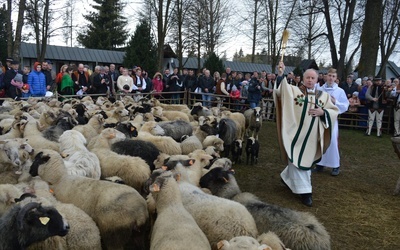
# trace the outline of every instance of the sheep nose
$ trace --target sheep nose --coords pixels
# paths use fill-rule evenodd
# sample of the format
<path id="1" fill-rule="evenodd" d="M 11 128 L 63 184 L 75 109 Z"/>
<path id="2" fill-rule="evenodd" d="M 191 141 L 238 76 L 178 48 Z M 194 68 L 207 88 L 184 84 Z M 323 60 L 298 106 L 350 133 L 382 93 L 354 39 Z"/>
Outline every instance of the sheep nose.
<path id="1" fill-rule="evenodd" d="M 70 228 L 69 224 L 65 224 L 64 229 L 65 230 L 67 230 L 67 232 Z"/>
<path id="2" fill-rule="evenodd" d="M 34 149 L 32 149 L 32 151 L 28 154 L 33 155 L 34 153 Z"/>
<path id="3" fill-rule="evenodd" d="M 18 166 L 22 165 L 21 164 L 21 161 L 18 159 L 14 161 L 14 164 Z"/>

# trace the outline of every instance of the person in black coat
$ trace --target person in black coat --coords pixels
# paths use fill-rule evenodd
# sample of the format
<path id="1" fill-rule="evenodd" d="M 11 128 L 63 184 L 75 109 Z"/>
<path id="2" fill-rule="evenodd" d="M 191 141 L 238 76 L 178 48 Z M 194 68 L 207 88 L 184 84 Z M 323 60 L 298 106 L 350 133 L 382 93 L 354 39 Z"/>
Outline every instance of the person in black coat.
<path id="1" fill-rule="evenodd" d="M 93 79 L 93 81 L 92 90 L 94 94 L 106 94 L 108 90 L 108 87 L 111 86 L 111 82 L 110 75 L 105 74 L 105 68 L 103 67 L 100 68 L 100 73 L 96 75 Z"/>
<path id="2" fill-rule="evenodd" d="M 3 81 L 5 90 L 6 92 L 6 96 L 11 98 L 14 99 L 18 97 L 17 92 L 17 88 L 11 84 L 11 80 L 19 73 L 19 74 L 23 74 L 22 71 L 19 70 L 19 62 L 17 61 L 12 61 L 10 65 L 10 70 L 7 70 L 5 74 L 4 75 Z"/>

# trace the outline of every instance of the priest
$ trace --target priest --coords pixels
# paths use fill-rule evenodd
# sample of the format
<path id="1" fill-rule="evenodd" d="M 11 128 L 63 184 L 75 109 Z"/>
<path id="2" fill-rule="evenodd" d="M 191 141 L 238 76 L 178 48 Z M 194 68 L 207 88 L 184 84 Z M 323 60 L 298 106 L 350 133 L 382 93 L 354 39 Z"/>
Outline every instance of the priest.
<path id="1" fill-rule="evenodd" d="M 311 69 L 306 70 L 303 75 L 303 85 L 299 87 L 288 84 L 287 79 L 282 75 L 286 67 L 282 61 L 279 63 L 277 84 L 274 89 L 274 100 L 276 108 L 278 137 L 283 161 L 287 165 L 281 174 L 282 181 L 290 188 L 293 193 L 300 195 L 302 203 L 308 206 L 312 206 L 311 168 L 316 162 L 320 161 L 322 155 L 326 150 L 330 144 L 333 126 L 336 122 L 338 113 L 338 108 L 332 103 L 331 96 L 327 93 L 317 89 L 316 84 L 318 80 L 318 74 L 315 70 Z"/>

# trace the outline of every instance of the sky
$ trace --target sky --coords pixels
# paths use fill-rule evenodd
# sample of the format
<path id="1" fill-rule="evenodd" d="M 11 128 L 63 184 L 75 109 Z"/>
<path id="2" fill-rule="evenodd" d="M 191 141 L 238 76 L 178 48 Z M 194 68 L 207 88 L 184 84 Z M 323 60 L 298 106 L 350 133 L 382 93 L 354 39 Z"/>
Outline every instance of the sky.
<path id="1" fill-rule="evenodd" d="M 232 59 L 234 54 L 241 49 L 244 51 L 244 54 L 251 54 L 251 40 L 239 32 L 228 32 L 231 37 L 225 44 L 218 48 L 217 54 L 220 54 L 225 51 L 227 56 L 228 60 Z M 130 34 L 134 33 L 137 23 L 137 19 L 134 13 L 138 12 L 141 7 L 143 0 L 123 0 L 127 3 L 122 14 L 128 18 L 128 24 L 127 28 Z M 94 9 L 89 5 L 93 4 L 93 0 L 81 0 L 82 5 L 79 5 L 74 11 L 74 25 L 81 27 L 86 23 L 83 16 Z M 231 13 L 236 17 L 244 13 L 244 0 L 230 0 L 232 4 L 234 13 Z M 49 44 L 56 45 L 67 46 L 63 40 L 62 36 L 51 37 Z M 323 60 L 330 64 L 330 58 L 329 47 L 327 51 L 316 60 Z M 395 57 L 389 58 L 400 66 L 400 55 L 398 52 Z M 55 1 L 57 7 L 64 5 L 65 1 Z M 74 46 L 78 46 L 76 39 L 76 31 L 79 29 L 75 29 L 74 36 Z M 62 22 L 58 22 L 58 26 L 62 24 Z M 29 41 L 33 43 L 33 40 Z M 240 28 L 239 24 L 238 28 Z"/>

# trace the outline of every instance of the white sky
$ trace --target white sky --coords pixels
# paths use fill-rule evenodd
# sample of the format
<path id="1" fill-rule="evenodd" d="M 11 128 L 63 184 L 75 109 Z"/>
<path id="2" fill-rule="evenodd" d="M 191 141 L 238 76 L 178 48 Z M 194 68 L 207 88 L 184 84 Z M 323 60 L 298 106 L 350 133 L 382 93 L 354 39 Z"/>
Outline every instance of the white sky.
<path id="1" fill-rule="evenodd" d="M 240 50 L 242 48 L 245 54 L 251 54 L 251 40 L 238 32 L 228 32 L 232 36 L 228 42 L 224 44 L 218 49 L 217 54 L 221 54 L 225 50 L 227 55 L 228 60 L 231 60 L 235 52 Z M 141 2 L 146 0 L 123 0 L 127 3 L 124 9 L 124 15 L 128 17 L 128 26 L 129 34 L 133 33 L 137 24 L 136 18 L 132 18 L 132 15 L 136 12 L 140 10 Z M 89 11 L 93 10 L 90 5 L 94 2 L 91 0 L 80 0 L 83 2 L 79 2 L 77 1 L 78 6 L 75 10 L 74 17 L 74 25 L 83 26 L 85 22 L 83 15 L 89 13 Z M 236 10 L 241 12 L 242 16 L 244 13 L 244 7 L 243 0 L 230 0 L 232 4 Z M 67 46 L 63 40 L 62 36 L 58 36 L 50 39 L 49 44 L 54 45 L 58 45 Z M 328 64 L 331 63 L 330 58 L 330 54 L 328 50 L 319 58 L 317 58 L 317 62 L 320 60 L 325 60 Z M 400 65 L 400 54 L 398 53 L 393 56 L 389 59 Z M 74 46 L 78 46 L 76 39 L 76 31 L 79 29 L 74 29 Z M 60 2 L 55 4 L 62 6 L 65 2 Z M 240 14 L 236 13 L 231 13 L 237 17 Z M 61 21 L 58 25 L 62 25 Z M 240 26 L 237 27 L 240 29 Z"/>

